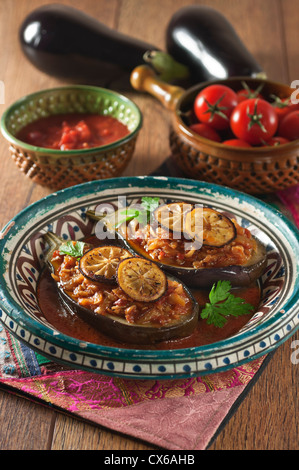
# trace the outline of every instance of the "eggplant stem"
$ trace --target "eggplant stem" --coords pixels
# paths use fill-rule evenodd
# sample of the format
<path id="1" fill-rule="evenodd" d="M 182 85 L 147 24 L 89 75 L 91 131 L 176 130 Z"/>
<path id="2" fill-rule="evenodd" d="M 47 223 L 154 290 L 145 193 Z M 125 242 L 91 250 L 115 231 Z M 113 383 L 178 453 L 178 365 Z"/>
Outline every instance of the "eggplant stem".
<path id="1" fill-rule="evenodd" d="M 58 248 L 61 244 L 63 241 L 64 240 L 52 232 L 48 232 L 43 235 L 43 239 L 48 243 L 51 248 Z"/>
<path id="2" fill-rule="evenodd" d="M 91 210 L 87 210 L 89 211 L 86 211 L 86 216 L 90 218 L 91 219 L 96 220 L 98 221 L 103 219 L 108 215 L 104 214 L 106 215 L 97 215 L 96 216 L 95 211 Z"/>
<path id="3" fill-rule="evenodd" d="M 170 82 L 177 79 L 185 79 L 189 78 L 190 74 L 188 67 L 180 63 L 175 60 L 168 54 L 164 52 L 160 51 L 146 51 L 143 57 L 144 61 L 148 64 L 152 66 L 159 75 L 159 78 L 163 81 Z"/>
<path id="4" fill-rule="evenodd" d="M 51 263 L 51 259 L 53 254 L 56 249 L 57 251 L 63 242 L 63 239 L 58 236 L 52 232 L 48 232 L 43 235 L 43 239 L 48 245 L 48 247 L 45 253 L 45 260 L 48 266 L 53 273 L 53 266 Z"/>

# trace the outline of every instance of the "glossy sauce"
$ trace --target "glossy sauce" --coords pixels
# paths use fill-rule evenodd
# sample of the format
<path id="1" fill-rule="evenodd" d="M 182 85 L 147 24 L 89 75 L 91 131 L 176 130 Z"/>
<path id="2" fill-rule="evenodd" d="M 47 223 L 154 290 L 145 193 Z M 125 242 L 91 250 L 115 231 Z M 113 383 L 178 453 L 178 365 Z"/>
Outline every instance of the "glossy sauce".
<path id="1" fill-rule="evenodd" d="M 162 342 L 154 345 L 139 345 L 119 343 L 111 339 L 97 331 L 74 314 L 70 313 L 63 305 L 58 295 L 56 285 L 51 276 L 48 270 L 45 269 L 41 275 L 38 286 L 37 293 L 40 309 L 42 314 L 51 325 L 59 331 L 69 336 L 85 341 L 105 346 L 120 347 L 130 349 L 152 349 L 159 350 L 189 348 L 213 343 L 229 337 L 237 333 L 249 320 L 253 314 L 245 315 L 238 317 L 230 317 L 224 328 L 218 328 L 212 325 L 208 325 L 205 320 L 200 319 L 197 327 L 193 333 L 188 337 L 180 339 Z M 260 289 L 256 284 L 246 288 L 237 288 L 233 290 L 234 294 L 240 297 L 257 308 L 260 301 Z M 208 299 L 208 291 L 193 291 L 193 294 L 200 306 L 204 306 Z"/>
<path id="2" fill-rule="evenodd" d="M 94 114 L 68 113 L 70 114 L 62 114 L 54 115 L 39 119 L 27 125 L 18 133 L 17 138 L 26 143 L 39 147 L 60 150 L 86 149 L 110 144 L 124 137 L 129 134 L 128 128 L 114 117 Z"/>

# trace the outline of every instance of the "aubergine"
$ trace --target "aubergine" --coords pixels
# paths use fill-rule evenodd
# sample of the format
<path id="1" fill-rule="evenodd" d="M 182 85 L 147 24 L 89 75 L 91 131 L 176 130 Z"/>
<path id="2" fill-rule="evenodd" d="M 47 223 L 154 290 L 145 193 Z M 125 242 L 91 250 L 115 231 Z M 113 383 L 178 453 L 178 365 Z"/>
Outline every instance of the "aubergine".
<path id="1" fill-rule="evenodd" d="M 130 323 L 116 315 L 104 314 L 106 315 L 98 314 L 92 310 L 80 305 L 53 279 L 57 288 L 58 294 L 66 309 L 72 313 L 74 313 L 84 321 L 105 335 L 113 339 L 122 343 L 139 344 L 154 344 L 158 342 L 181 338 L 189 336 L 194 330 L 198 324 L 199 312 L 199 306 L 189 289 L 181 282 L 172 276 L 167 275 L 167 280 L 172 280 L 181 284 L 190 301 L 190 307 L 188 313 L 182 316 L 179 320 L 175 320 L 166 326 L 162 326 L 154 324 L 149 324 L 143 325 Z M 47 232 L 44 236 L 44 240 L 48 246 L 45 258 L 48 267 L 52 273 L 56 270 L 51 262 L 54 250 L 59 250 L 60 246 L 66 242 L 51 232 Z M 107 283 L 107 289 L 111 288 L 111 283 Z"/>
<path id="2" fill-rule="evenodd" d="M 31 63 L 40 70 L 52 76 L 76 82 L 83 82 L 109 88 L 131 89 L 130 80 L 131 71 L 137 66 L 146 62 L 153 66 L 162 79 L 168 80 L 186 78 L 189 73 L 188 69 L 175 61 L 165 52 L 161 51 L 155 46 L 120 33 L 108 27 L 94 18 L 74 8 L 65 5 L 54 4 L 43 6 L 31 12 L 23 21 L 20 27 L 19 36 L 22 50 Z"/>
<path id="3" fill-rule="evenodd" d="M 258 279 L 264 272 L 266 265 L 266 247 L 257 239 L 257 250 L 247 264 L 243 265 L 234 265 L 225 267 L 209 268 L 199 268 L 181 267 L 163 263 L 154 260 L 159 267 L 169 274 L 174 276 L 186 284 L 189 288 L 208 289 L 212 288 L 213 284 L 217 283 L 219 280 L 224 281 L 229 281 L 233 287 L 247 287 Z M 149 258 L 144 250 L 134 251 L 137 255 Z M 123 239 L 124 246 L 132 250 L 134 249 L 128 240 Z"/>
<path id="4" fill-rule="evenodd" d="M 246 76 L 250 77 L 265 76 L 261 67 L 245 46 L 228 20 L 218 11 L 210 7 L 198 5 L 191 5 L 182 8 L 173 15 L 168 24 L 166 30 L 166 50 L 174 59 L 187 66 L 195 83 L 197 83 L 237 76 Z"/>
<path id="5" fill-rule="evenodd" d="M 266 247 L 260 240 L 256 239 L 257 249 L 249 261 L 243 265 L 234 265 L 225 267 L 209 268 L 198 268 L 182 267 L 159 262 L 149 257 L 144 249 L 137 250 L 126 236 L 127 230 L 122 225 L 115 230 L 115 238 L 124 248 L 136 255 L 148 258 L 155 262 L 162 269 L 167 273 L 175 277 L 185 284 L 188 288 L 209 289 L 220 280 L 226 280 L 230 282 L 233 287 L 244 287 L 248 286 L 259 279 L 264 272 L 267 262 Z M 97 215 L 91 210 L 87 210 L 87 216 L 98 221 L 103 217 Z M 112 228 L 108 227 L 108 232 L 111 237 Z"/>
<path id="6" fill-rule="evenodd" d="M 198 323 L 199 313 L 199 305 L 185 285 L 183 287 L 188 294 L 192 302 L 192 308 L 189 315 L 185 315 L 183 319 L 178 323 L 166 326 L 134 325 L 119 317 L 110 315 L 99 315 L 92 310 L 81 306 L 75 301 L 62 289 L 58 288 L 59 295 L 66 309 L 74 313 L 84 321 L 105 335 L 121 343 L 151 345 L 159 342 L 173 340 L 186 337 L 192 334 Z M 169 279 L 175 280 L 173 277 L 169 276 Z"/>

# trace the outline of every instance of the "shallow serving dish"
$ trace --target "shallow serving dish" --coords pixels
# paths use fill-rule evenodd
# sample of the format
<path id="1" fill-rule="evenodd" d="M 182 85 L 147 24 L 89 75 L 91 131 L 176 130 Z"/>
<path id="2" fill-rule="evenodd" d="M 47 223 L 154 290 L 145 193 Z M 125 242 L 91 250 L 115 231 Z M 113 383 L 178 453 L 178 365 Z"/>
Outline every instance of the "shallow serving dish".
<path id="1" fill-rule="evenodd" d="M 11 105 L 4 113 L 1 120 L 1 131 L 9 146 L 9 152 L 19 169 L 29 178 L 35 182 L 53 189 L 60 189 L 80 183 L 98 179 L 102 179 L 120 176 L 128 164 L 133 155 L 137 138 L 142 125 L 142 116 L 140 110 L 131 100 L 116 92 L 99 87 L 80 85 L 73 85 L 43 90 L 21 98 Z M 20 141 L 16 136 L 22 127 L 40 118 L 62 113 L 87 113 L 107 115 L 114 117 L 127 126 L 130 132 L 128 135 L 110 144 L 92 148 L 72 150 L 60 150 L 37 147 Z"/>
<path id="2" fill-rule="evenodd" d="M 236 91 L 243 89 L 242 82 L 246 82 L 250 88 L 256 89 L 263 84 L 262 94 L 267 98 L 275 95 L 282 99 L 290 97 L 294 90 L 290 86 L 261 78 L 237 77 L 200 83 L 187 90 L 161 81 L 148 66 L 142 65 L 133 70 L 131 77 L 132 86 L 139 91 L 147 91 L 161 101 L 163 105 L 173 113 L 169 139 L 172 158 L 185 175 L 191 178 L 223 185 L 240 191 L 244 191 L 250 194 L 263 194 L 285 189 L 299 183 L 299 139 L 283 145 L 268 147 L 242 148 L 227 146 L 201 137 L 190 129 L 187 117 L 192 109 L 195 98 L 202 89 L 211 84 L 224 84 Z"/>
<path id="3" fill-rule="evenodd" d="M 0 319 L 6 328 L 20 340 L 42 355 L 65 365 L 104 374 L 132 378 L 180 378 L 207 374 L 226 370 L 264 355 L 276 348 L 296 331 L 299 325 L 299 286 L 297 280 L 299 265 L 299 242 L 298 231 L 286 218 L 273 208 L 251 196 L 219 186 L 192 180 L 160 177 L 132 177 L 90 182 L 54 193 L 26 208 L 7 224 L 0 234 L 0 274 Z M 79 239 L 91 234 L 95 222 L 86 217 L 86 211 L 104 203 L 118 203 L 118 196 L 125 196 L 128 202 L 134 202 L 144 195 L 160 197 L 166 201 L 179 200 L 196 202 L 233 213 L 240 224 L 246 227 L 267 246 L 267 265 L 261 279 L 262 299 L 257 312 L 252 318 L 238 333 L 227 339 L 203 346 L 172 350 L 146 350 L 104 346 L 78 340 L 59 332 L 48 323 L 39 310 L 36 293 L 37 281 L 44 264 L 43 253 L 44 247 L 42 235 L 49 230 L 65 238 Z"/>

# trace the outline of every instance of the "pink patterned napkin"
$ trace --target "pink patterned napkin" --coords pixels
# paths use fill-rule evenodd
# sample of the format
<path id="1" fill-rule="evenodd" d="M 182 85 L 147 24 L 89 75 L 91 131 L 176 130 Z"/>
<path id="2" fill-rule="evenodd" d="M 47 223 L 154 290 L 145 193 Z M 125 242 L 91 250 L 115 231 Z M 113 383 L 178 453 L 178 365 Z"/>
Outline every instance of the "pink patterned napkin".
<path id="1" fill-rule="evenodd" d="M 47 363 L 41 366 L 38 375 L 33 376 L 24 368 L 25 356 L 21 357 L 20 351 L 16 351 L 16 342 L 3 327 L 0 338 L 2 345 L 6 342 L 6 358 L 0 377 L 0 384 L 10 391 L 51 406 L 78 417 L 140 439 L 156 446 L 172 450 L 200 450 L 206 447 L 236 401 L 244 391 L 264 362 L 264 357 L 229 371 L 201 377 L 172 380 L 138 380 L 110 377 L 78 370 L 68 370 L 52 363 Z M 23 374 L 30 376 L 19 377 Z"/>

